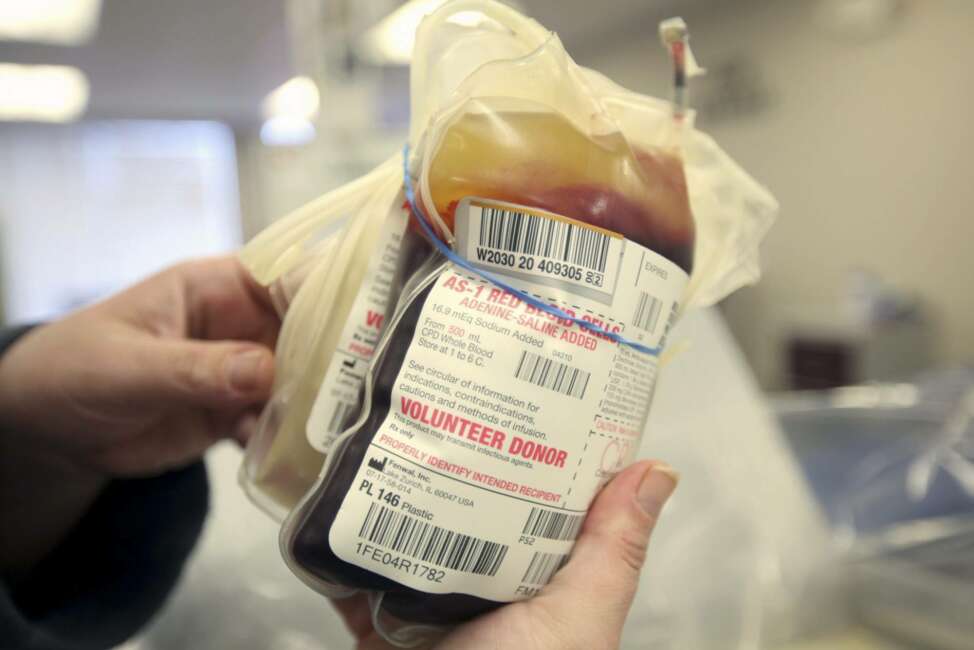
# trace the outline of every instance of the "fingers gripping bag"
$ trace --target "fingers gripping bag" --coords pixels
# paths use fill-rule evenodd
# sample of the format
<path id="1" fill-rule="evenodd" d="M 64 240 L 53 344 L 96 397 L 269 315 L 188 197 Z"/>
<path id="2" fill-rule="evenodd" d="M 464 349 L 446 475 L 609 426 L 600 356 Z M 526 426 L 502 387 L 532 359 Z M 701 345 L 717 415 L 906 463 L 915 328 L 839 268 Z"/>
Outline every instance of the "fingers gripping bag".
<path id="1" fill-rule="evenodd" d="M 667 22 L 661 30 L 674 62 L 676 95 L 672 103 L 632 93 L 573 63 L 554 34 L 500 3 L 473 0 L 448 3 L 425 19 L 419 29 L 411 72 L 412 125 L 400 173 L 409 215 L 396 275 L 403 282 L 398 304 L 377 345 L 363 388 L 360 410 L 333 444 L 317 483 L 288 516 L 281 530 L 282 553 L 291 570 L 308 585 L 329 596 L 368 591 L 376 629 L 389 641 L 406 647 L 506 603 L 535 595 L 568 560 L 592 499 L 603 485 L 631 461 L 645 425 L 667 333 L 686 306 L 709 304 L 757 277 L 756 249 L 777 208 L 773 198 L 692 125 L 692 114 L 685 111 L 684 81 L 695 68 L 682 21 Z"/>
<path id="2" fill-rule="evenodd" d="M 358 396 L 367 365 L 384 322 L 392 288 L 390 282 L 406 220 L 402 207 L 400 157 L 395 157 L 364 176 L 320 198 L 272 225 L 251 241 L 241 253 L 241 259 L 257 281 L 269 288 L 275 307 L 284 320 L 277 344 L 275 381 L 272 398 L 259 419 L 257 431 L 248 445 L 239 478 L 252 501 L 280 521 L 308 490 L 320 472 L 327 451 L 344 416 L 357 409 Z M 325 422 L 309 436 L 308 425 L 312 411 Z"/>

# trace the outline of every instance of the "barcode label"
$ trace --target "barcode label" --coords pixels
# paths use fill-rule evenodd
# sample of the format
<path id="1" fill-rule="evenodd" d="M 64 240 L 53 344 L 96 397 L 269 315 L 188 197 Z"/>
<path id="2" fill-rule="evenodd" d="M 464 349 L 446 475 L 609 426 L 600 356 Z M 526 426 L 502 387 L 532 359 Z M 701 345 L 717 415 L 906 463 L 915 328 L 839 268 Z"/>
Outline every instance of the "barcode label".
<path id="1" fill-rule="evenodd" d="M 351 410 L 353 409 L 355 405 L 347 402 L 338 402 L 329 421 L 327 429 L 328 434 L 337 433 L 342 426 Z"/>
<path id="2" fill-rule="evenodd" d="M 522 582 L 531 584 L 544 585 L 548 583 L 553 575 L 563 566 L 568 562 L 569 555 L 565 554 L 560 554 L 536 552 L 533 556 L 522 579 Z"/>
<path id="3" fill-rule="evenodd" d="M 633 325 L 651 334 L 655 331 L 662 311 L 663 303 L 661 300 L 644 292 L 640 292 L 633 318 Z"/>
<path id="4" fill-rule="evenodd" d="M 562 220 L 543 217 L 513 210 L 485 207 L 482 211 L 479 238 L 480 246 L 508 252 L 531 255 L 578 265 L 600 273 L 605 272 L 611 237 L 604 233 Z"/>
<path id="5" fill-rule="evenodd" d="M 549 359 L 527 351 L 523 351 L 513 377 L 561 394 L 579 399 L 583 399 L 590 377 L 590 373 L 570 365 Z"/>
<path id="6" fill-rule="evenodd" d="M 494 576 L 500 568 L 509 549 L 507 545 L 489 541 L 441 528 L 421 519 L 372 503 L 359 531 L 359 537 L 408 556 L 440 567 L 478 575 Z"/>
<path id="7" fill-rule="evenodd" d="M 522 534 L 562 541 L 575 539 L 579 532 L 584 520 L 584 514 L 573 514 L 533 507 L 522 529 Z"/>

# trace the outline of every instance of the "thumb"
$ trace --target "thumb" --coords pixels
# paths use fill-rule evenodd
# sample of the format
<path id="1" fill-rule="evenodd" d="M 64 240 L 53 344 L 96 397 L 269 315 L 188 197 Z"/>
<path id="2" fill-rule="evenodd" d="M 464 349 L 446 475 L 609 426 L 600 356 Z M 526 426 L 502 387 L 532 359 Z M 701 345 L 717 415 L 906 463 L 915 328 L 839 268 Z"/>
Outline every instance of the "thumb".
<path id="1" fill-rule="evenodd" d="M 642 461 L 631 466 L 614 478 L 600 493 L 591 506 L 569 561 L 537 599 L 574 620 L 586 620 L 599 629 L 590 630 L 594 637 L 604 639 L 618 638 L 636 591 L 652 530 L 665 504 L 677 485 L 678 475 L 670 466 L 659 461 Z"/>
<path id="2" fill-rule="evenodd" d="M 226 341 L 216 342 L 189 340 L 155 340 L 145 348 L 140 356 L 141 368 L 137 373 L 141 380 L 135 388 L 147 398 L 186 402 L 201 406 L 214 407 L 259 403 L 268 398 L 273 380 L 273 354 L 268 348 L 254 343 Z"/>

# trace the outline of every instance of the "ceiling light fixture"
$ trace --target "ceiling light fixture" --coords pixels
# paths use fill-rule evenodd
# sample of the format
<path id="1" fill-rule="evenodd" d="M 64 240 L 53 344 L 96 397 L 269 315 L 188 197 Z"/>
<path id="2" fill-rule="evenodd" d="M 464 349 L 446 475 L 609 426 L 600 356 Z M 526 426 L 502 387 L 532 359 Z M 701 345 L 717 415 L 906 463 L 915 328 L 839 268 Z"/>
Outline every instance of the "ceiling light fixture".
<path id="1" fill-rule="evenodd" d="M 96 32 L 101 6 L 101 0 L 0 0 L 0 40 L 29 41 L 48 43 L 60 45 L 80 45 L 90 40 Z"/>
<path id="2" fill-rule="evenodd" d="M 89 86 L 86 76 L 79 70 L 68 66 L 27 65 L 0 63 L 0 109 L 0 121 L 13 121 L 69 122 L 78 118 L 85 111 L 89 96 Z"/>
<path id="3" fill-rule="evenodd" d="M 262 107 L 265 118 L 269 118 L 282 115 L 303 117 L 307 119 L 312 119 L 317 116 L 320 98 L 316 84 L 309 77 L 299 76 L 291 79 L 269 93 L 263 102 Z"/>
<path id="4" fill-rule="evenodd" d="M 317 116 L 320 104 L 320 98 L 317 86 L 311 78 L 300 76 L 291 79 L 267 95 L 262 104 L 262 109 L 265 120 L 260 131 L 261 142 L 269 146 L 297 146 L 309 143 L 315 136 L 314 120 Z"/>
<path id="5" fill-rule="evenodd" d="M 367 60 L 380 63 L 409 64 L 415 39 L 415 32 L 423 18 L 444 4 L 445 0 L 411 0 L 398 8 L 381 20 L 364 34 L 361 41 L 361 53 Z"/>
<path id="6" fill-rule="evenodd" d="M 415 33 L 423 18 L 443 5 L 448 0 L 410 0 L 399 7 L 365 32 L 357 43 L 357 53 L 366 61 L 378 64 L 407 65 L 410 61 L 415 41 Z M 482 21 L 482 14 L 476 11 L 461 11 L 452 16 L 450 22 L 464 26 L 474 26 Z M 519 9 L 518 2 L 505 2 L 511 6 Z"/>
<path id="7" fill-rule="evenodd" d="M 260 129 L 260 139 L 263 144 L 269 146 L 301 146 L 312 142 L 317 134 L 313 123 L 305 118 L 286 116 L 277 116 L 265 120 Z"/>

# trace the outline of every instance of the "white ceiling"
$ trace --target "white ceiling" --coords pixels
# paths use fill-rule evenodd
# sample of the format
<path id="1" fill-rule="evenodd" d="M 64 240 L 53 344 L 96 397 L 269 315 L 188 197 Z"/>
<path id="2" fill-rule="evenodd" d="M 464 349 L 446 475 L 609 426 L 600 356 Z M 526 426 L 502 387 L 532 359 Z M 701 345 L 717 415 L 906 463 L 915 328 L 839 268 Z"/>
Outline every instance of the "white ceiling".
<path id="1" fill-rule="evenodd" d="M 71 48 L 19 43 L 0 42 L 0 60 L 27 63 L 62 63 L 78 66 L 90 77 L 92 97 L 87 117 L 191 118 L 218 119 L 235 124 L 249 124 L 258 120 L 260 102 L 264 95 L 292 75 L 286 31 L 286 0 L 104 0 L 98 33 L 92 43 Z M 521 0 L 521 5 L 542 23 L 559 33 L 571 51 L 583 59 L 608 39 L 655 37 L 656 21 L 670 11 L 685 9 L 690 0 L 604 0 L 600 4 L 585 0 Z M 332 4 L 356 0 L 320 0 Z"/>

